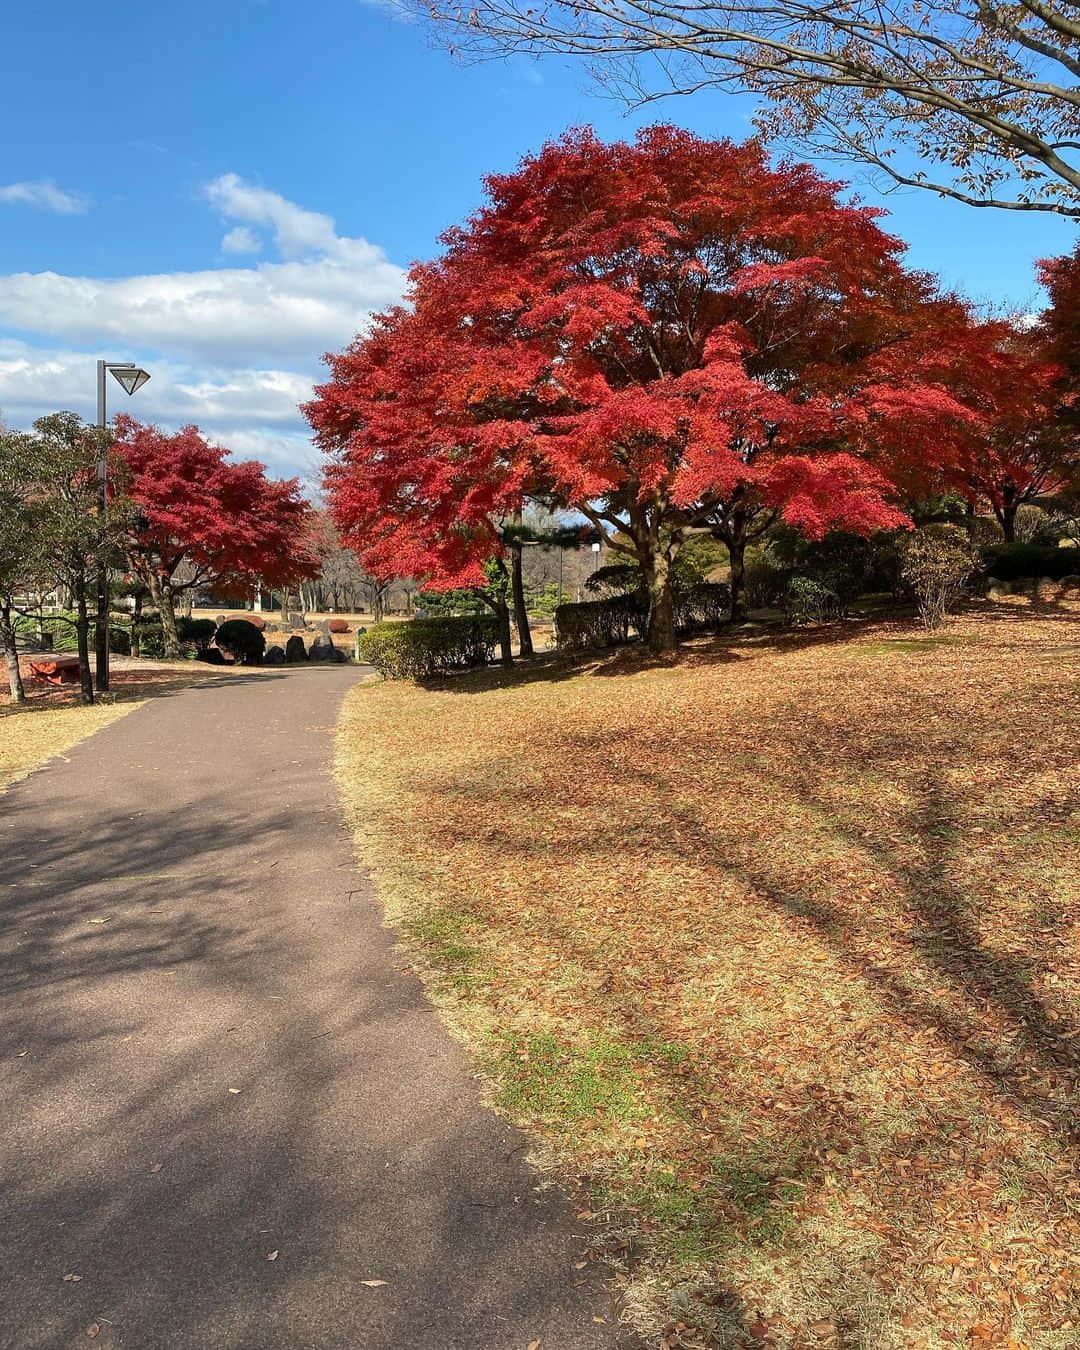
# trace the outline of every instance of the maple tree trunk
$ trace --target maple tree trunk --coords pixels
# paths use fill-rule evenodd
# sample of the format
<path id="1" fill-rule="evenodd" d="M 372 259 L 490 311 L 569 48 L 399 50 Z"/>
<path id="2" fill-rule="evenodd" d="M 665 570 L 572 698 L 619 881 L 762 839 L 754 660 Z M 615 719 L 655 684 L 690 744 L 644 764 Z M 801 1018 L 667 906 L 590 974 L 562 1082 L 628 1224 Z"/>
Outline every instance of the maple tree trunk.
<path id="1" fill-rule="evenodd" d="M 514 662 L 513 655 L 513 645 L 510 610 L 506 600 L 505 596 L 500 596 L 495 608 L 499 626 L 499 635 L 500 657 L 502 666 L 507 669 L 512 668 Z"/>
<path id="2" fill-rule="evenodd" d="M 141 620 L 143 600 L 141 592 L 135 596 L 131 625 L 130 653 L 134 657 L 140 657 L 140 644 L 139 625 Z"/>
<path id="3" fill-rule="evenodd" d="M 87 592 L 85 576 L 80 575 L 75 585 L 77 647 L 80 666 L 81 703 L 91 706 L 94 702 L 94 688 L 90 661 L 89 620 L 87 601 Z"/>
<path id="4" fill-rule="evenodd" d="M 166 658 L 177 659 L 181 655 L 172 588 L 169 581 L 161 578 L 157 573 L 151 572 L 149 579 L 151 595 L 157 608 L 162 625 L 164 644 L 164 654 Z"/>
<path id="5" fill-rule="evenodd" d="M 724 540 L 728 549 L 730 568 L 729 584 L 730 592 L 730 618 L 733 623 L 746 619 L 745 576 L 745 563 L 746 535 L 745 522 L 738 521 Z"/>
<path id="6" fill-rule="evenodd" d="M 674 603 L 669 560 L 661 552 L 649 556 L 644 569 L 647 583 L 649 608 L 646 637 L 648 648 L 654 655 L 666 655 L 677 651 L 677 636 L 675 626 Z"/>
<path id="7" fill-rule="evenodd" d="M 534 650 L 527 611 L 523 580 L 523 549 L 519 546 L 512 549 L 512 557 L 511 576 L 515 623 L 518 631 L 519 645 L 519 652 L 522 657 L 528 657 L 534 655 Z"/>
<path id="8" fill-rule="evenodd" d="M 1010 544 L 1015 542 L 1015 525 L 1018 508 L 1018 504 L 1012 503 L 1003 506 L 998 513 L 998 517 L 1002 530 L 1005 542 Z"/>
<path id="9" fill-rule="evenodd" d="M 0 627 L 7 665 L 10 701 L 15 704 L 25 703 L 25 692 L 21 676 L 15 628 L 12 620 L 10 605 L 5 603 L 0 608 Z"/>

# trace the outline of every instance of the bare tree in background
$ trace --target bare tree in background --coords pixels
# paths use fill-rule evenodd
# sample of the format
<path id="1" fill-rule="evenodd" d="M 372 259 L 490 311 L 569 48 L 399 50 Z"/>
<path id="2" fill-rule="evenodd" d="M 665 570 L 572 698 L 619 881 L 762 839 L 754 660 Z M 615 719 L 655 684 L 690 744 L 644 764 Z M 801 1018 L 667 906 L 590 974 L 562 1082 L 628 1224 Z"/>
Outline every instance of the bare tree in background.
<path id="1" fill-rule="evenodd" d="M 459 6 L 451 0 L 410 0 L 414 9 L 440 26 L 454 50 L 469 55 L 559 52 L 587 57 L 599 79 L 638 103 L 712 87 L 740 89 L 762 98 L 756 122 L 765 136 L 882 170 L 895 184 L 924 187 L 968 204 L 1080 216 L 1080 8 L 1074 0 L 894 0 L 727 0 L 569 0 L 565 3 L 534 4 L 529 0 L 490 0 Z"/>

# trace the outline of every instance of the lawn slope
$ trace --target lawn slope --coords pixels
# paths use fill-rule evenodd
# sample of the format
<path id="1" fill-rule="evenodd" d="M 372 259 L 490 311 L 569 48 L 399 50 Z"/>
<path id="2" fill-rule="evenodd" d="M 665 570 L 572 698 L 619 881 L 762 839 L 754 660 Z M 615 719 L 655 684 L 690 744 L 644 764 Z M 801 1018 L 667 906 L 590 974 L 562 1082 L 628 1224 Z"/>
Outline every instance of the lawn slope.
<path id="1" fill-rule="evenodd" d="M 340 729 L 338 771 L 361 854 L 446 1018 L 467 1043 L 497 1105 L 533 1132 L 554 1164 L 589 1186 L 599 1245 L 624 1261 L 627 1312 L 661 1344 L 890 1347 L 1013 1346 L 1058 1350 L 1080 1345 L 1080 1197 L 1076 1161 L 1080 1033 L 1080 607 L 1012 600 L 982 607 L 932 639 L 897 624 L 769 642 L 696 644 L 674 668 L 625 655 L 516 681 L 488 672 L 433 688 L 371 683 L 351 693 Z"/>

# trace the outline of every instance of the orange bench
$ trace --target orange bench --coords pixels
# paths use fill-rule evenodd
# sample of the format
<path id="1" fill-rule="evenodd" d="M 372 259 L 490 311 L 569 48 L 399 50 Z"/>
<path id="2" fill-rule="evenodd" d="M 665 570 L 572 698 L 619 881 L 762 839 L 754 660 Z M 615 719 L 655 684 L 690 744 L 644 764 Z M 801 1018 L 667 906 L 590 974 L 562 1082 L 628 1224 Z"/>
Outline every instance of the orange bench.
<path id="1" fill-rule="evenodd" d="M 80 665 L 78 655 L 43 656 L 33 657 L 28 663 L 31 674 L 38 680 L 57 686 L 80 682 Z"/>

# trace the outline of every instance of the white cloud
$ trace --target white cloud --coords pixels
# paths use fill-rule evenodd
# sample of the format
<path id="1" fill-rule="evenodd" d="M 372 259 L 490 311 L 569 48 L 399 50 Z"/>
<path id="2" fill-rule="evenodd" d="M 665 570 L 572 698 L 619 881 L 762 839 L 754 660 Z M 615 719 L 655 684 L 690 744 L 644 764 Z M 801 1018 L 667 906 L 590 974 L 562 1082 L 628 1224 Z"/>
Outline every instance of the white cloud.
<path id="1" fill-rule="evenodd" d="M 85 213 L 89 207 L 89 200 L 84 194 L 60 188 L 51 178 L 17 182 L 0 187 L 0 204 L 26 205 L 66 215 Z"/>
<path id="2" fill-rule="evenodd" d="M 221 247 L 223 252 L 233 254 L 257 253 L 261 251 L 261 242 L 252 229 L 242 226 L 238 226 L 228 231 L 222 238 Z"/>
<path id="3" fill-rule="evenodd" d="M 266 231 L 279 257 L 247 265 L 110 278 L 61 275 L 56 272 L 0 274 L 0 415 L 9 425 L 24 426 L 48 411 L 69 407 L 87 418 L 95 415 L 94 362 L 97 357 L 140 360 L 153 378 L 132 400 L 110 385 L 109 414 L 124 408 L 139 418 L 173 428 L 192 421 L 240 456 L 261 458 L 277 473 L 315 478 L 317 460 L 297 405 L 311 397 L 313 381 L 322 377 L 321 353 L 341 348 L 366 326 L 372 312 L 400 300 L 406 275 L 379 247 L 361 238 L 338 235 L 332 217 L 304 209 L 273 192 L 227 174 L 205 187 L 205 198 L 232 227 L 221 244 L 228 252 L 260 245 L 257 230 Z"/>
<path id="4" fill-rule="evenodd" d="M 275 368 L 237 370 L 221 373 L 167 361 L 146 359 L 152 378 L 130 400 L 114 382 L 108 385 L 108 416 L 124 410 L 143 421 L 174 427 L 195 422 L 211 438 L 231 449 L 238 458 L 259 458 L 277 475 L 317 478 L 317 458 L 298 405 L 312 397 L 312 375 Z M 0 338 L 0 420 L 12 426 L 27 426 L 46 411 L 70 409 L 90 420 L 96 413 L 95 354 L 67 349 L 40 349 L 20 340 Z"/>

